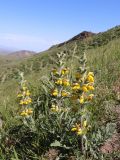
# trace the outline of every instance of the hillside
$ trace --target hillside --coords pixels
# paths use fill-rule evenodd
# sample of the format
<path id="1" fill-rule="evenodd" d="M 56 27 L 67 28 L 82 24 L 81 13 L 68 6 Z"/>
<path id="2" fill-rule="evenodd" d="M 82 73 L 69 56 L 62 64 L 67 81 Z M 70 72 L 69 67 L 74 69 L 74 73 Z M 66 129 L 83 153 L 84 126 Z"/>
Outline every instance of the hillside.
<path id="1" fill-rule="evenodd" d="M 18 59 L 22 59 L 30 57 L 34 55 L 35 54 L 36 54 L 34 51 L 22 50 L 14 52 L 13 52 L 7 55 L 8 57 L 8 58 L 12 59 L 10 58 Z"/>
<path id="2" fill-rule="evenodd" d="M 111 89 L 113 84 L 119 79 L 120 63 L 120 26 L 117 26 L 105 32 L 96 34 L 91 34 L 90 36 L 80 39 L 76 36 L 70 40 L 64 45 L 57 45 L 51 48 L 50 49 L 39 54 L 36 54 L 31 57 L 27 59 L 17 60 L 9 60 L 5 57 L 0 57 L 0 62 L 1 60 L 0 67 L 0 98 L 1 108 L 4 108 L 4 105 L 9 102 L 10 108 L 14 106 L 14 101 L 16 94 L 16 93 L 18 74 L 19 71 L 23 71 L 25 74 L 25 76 L 28 80 L 33 86 L 39 86 L 39 81 L 42 76 L 45 76 L 49 74 L 49 72 L 55 63 L 56 59 L 56 53 L 64 50 L 66 52 L 67 58 L 67 65 L 71 64 L 71 62 L 72 51 L 76 43 L 78 47 L 76 53 L 77 56 L 80 56 L 86 47 L 86 51 L 88 59 L 88 66 L 90 66 L 90 69 L 96 73 L 97 84 L 100 85 L 98 86 L 103 85 L 103 87 L 108 86 L 110 86 L 110 91 Z M 72 64 L 75 69 L 78 65 L 75 60 L 72 63 Z"/>

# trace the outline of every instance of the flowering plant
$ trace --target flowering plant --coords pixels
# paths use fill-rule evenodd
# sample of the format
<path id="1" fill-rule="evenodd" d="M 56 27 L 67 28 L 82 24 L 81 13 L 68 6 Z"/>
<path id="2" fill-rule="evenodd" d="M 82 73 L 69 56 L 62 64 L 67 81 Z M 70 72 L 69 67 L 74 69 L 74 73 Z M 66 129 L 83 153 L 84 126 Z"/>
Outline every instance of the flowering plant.
<path id="1" fill-rule="evenodd" d="M 65 63 L 66 59 L 66 53 L 62 52 L 56 55 L 58 59 L 56 67 L 51 70 L 50 79 L 47 83 L 43 82 L 43 86 L 42 87 L 45 93 L 41 95 L 37 100 L 37 102 L 34 102 L 35 106 L 34 107 L 34 112 L 31 106 L 32 99 L 30 97 L 30 92 L 27 87 L 26 82 L 24 79 L 23 74 L 21 74 L 21 86 L 19 94 L 18 92 L 18 97 L 20 101 L 21 108 L 20 115 L 24 120 L 28 121 L 28 119 L 33 123 L 29 123 L 29 124 L 29 128 L 33 129 L 36 134 L 40 136 L 39 142 L 42 147 L 47 149 L 51 148 L 55 148 L 59 150 L 61 154 L 59 155 L 63 156 L 63 149 L 68 155 L 72 152 L 74 155 L 74 151 L 77 149 L 83 153 L 85 153 L 87 149 L 87 136 L 91 131 L 92 124 L 91 123 L 91 113 L 89 107 L 90 103 L 94 96 L 93 92 L 94 88 L 94 72 L 88 72 L 88 69 L 86 67 L 86 57 L 84 52 L 82 57 L 79 61 L 81 66 L 76 69 L 75 73 L 72 74 L 71 68 L 67 67 Z M 30 126 L 34 124 L 34 126 L 30 127 Z"/>

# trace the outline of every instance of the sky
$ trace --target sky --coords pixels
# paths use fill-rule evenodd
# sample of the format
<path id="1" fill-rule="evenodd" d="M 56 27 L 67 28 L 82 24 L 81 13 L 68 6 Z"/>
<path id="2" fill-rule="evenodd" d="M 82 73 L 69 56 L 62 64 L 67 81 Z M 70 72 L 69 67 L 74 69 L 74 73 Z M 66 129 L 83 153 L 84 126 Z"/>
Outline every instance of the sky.
<path id="1" fill-rule="evenodd" d="M 17 50 L 26 49 L 26 50 L 41 51 L 48 49 L 52 45 L 65 41 L 85 30 L 95 32 L 95 33 L 105 31 L 117 25 L 120 25 L 120 0 L 0 0 L 0 48 L 9 48 Z"/>

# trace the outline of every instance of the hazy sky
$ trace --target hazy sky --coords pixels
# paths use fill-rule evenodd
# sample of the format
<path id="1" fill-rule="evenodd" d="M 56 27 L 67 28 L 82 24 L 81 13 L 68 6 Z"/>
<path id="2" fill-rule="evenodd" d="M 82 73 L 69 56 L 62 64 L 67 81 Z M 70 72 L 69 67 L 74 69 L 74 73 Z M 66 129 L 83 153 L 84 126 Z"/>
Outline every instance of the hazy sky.
<path id="1" fill-rule="evenodd" d="M 30 50 L 39 51 L 44 50 L 48 48 L 52 45 L 66 40 L 70 38 L 84 30 L 96 32 L 104 31 L 110 28 L 120 24 L 120 0 L 0 0 L 0 47 L 4 46 L 13 48 L 18 49 L 26 49 Z"/>

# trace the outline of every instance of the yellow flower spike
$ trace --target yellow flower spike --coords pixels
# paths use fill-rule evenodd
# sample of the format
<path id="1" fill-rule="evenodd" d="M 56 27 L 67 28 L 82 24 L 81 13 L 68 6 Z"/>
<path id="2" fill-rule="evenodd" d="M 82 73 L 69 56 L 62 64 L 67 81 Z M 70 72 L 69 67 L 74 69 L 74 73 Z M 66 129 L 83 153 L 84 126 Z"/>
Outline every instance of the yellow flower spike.
<path id="1" fill-rule="evenodd" d="M 87 78 L 87 81 L 90 82 L 94 82 L 94 80 L 93 76 L 89 75 Z"/>
<path id="2" fill-rule="evenodd" d="M 80 104 L 83 104 L 84 102 L 84 97 L 82 95 L 79 100 Z"/>
<path id="3" fill-rule="evenodd" d="M 88 92 L 88 90 L 87 85 L 83 85 L 82 88 L 82 89 L 84 92 Z"/>
<path id="4" fill-rule="evenodd" d="M 54 96 L 57 96 L 58 95 L 58 91 L 59 90 L 55 89 L 50 93 Z"/>
<path id="5" fill-rule="evenodd" d="M 87 100 L 92 100 L 94 96 L 94 94 L 90 94 L 87 98 Z"/>
<path id="6" fill-rule="evenodd" d="M 55 84 L 60 85 L 62 85 L 62 79 L 60 77 L 56 82 L 55 80 Z"/>
<path id="7" fill-rule="evenodd" d="M 94 87 L 92 85 L 88 85 L 87 88 L 89 90 L 94 90 Z"/>
<path id="8" fill-rule="evenodd" d="M 69 96 L 70 93 L 63 90 L 61 93 L 62 98 L 63 97 L 65 97 Z"/>
<path id="9" fill-rule="evenodd" d="M 79 90 L 80 88 L 80 84 L 78 83 L 73 83 L 72 86 L 72 90 Z"/>
<path id="10" fill-rule="evenodd" d="M 63 79 L 62 82 L 64 86 L 70 86 L 70 83 L 68 79 Z"/>

